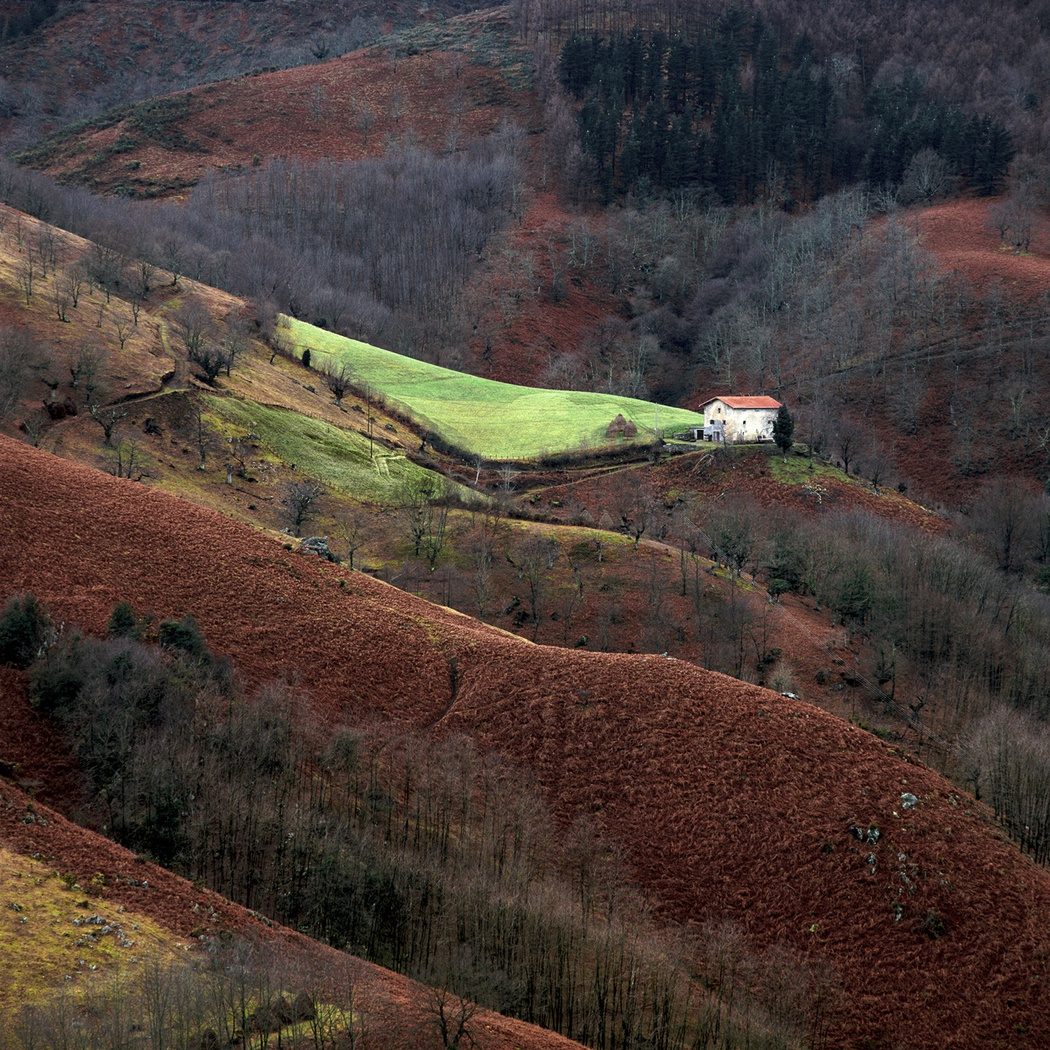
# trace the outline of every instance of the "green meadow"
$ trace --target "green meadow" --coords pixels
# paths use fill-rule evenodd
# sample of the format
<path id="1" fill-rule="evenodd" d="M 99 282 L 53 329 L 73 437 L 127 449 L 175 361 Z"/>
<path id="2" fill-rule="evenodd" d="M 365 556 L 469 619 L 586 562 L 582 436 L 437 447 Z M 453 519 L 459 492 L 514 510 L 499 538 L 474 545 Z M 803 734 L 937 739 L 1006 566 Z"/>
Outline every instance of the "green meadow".
<path id="1" fill-rule="evenodd" d="M 376 441 L 370 455 L 368 439 L 354 431 L 345 431 L 325 422 L 284 409 L 271 408 L 230 398 L 210 397 L 207 401 L 208 409 L 228 436 L 254 434 L 260 444 L 276 459 L 295 466 L 304 474 L 359 500 L 387 502 L 403 482 L 429 477 L 428 472 L 410 461 L 403 453 L 395 453 Z"/>
<path id="2" fill-rule="evenodd" d="M 458 449 L 490 459 L 530 459 L 553 453 L 607 447 L 606 427 L 619 413 L 636 424 L 639 434 L 626 443 L 647 444 L 652 440 L 656 426 L 664 435 L 703 423 L 699 413 L 624 397 L 597 393 L 529 388 L 491 381 L 418 361 L 287 318 L 281 317 L 282 334 L 299 355 L 309 348 L 312 368 L 337 369 L 345 363 L 352 372 L 356 387 L 370 386 L 389 404 Z"/>

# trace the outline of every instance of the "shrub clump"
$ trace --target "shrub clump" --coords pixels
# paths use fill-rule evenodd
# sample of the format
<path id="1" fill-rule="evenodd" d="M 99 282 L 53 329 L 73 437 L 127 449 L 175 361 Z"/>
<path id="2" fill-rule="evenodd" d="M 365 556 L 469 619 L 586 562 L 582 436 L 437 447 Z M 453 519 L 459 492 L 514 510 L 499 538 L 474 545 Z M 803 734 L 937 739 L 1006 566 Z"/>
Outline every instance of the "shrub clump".
<path id="1" fill-rule="evenodd" d="M 143 625 L 130 602 L 122 601 L 114 606 L 107 625 L 107 636 L 113 638 L 129 638 L 137 640 L 141 639 L 143 631 Z"/>
<path id="2" fill-rule="evenodd" d="M 212 657 L 193 615 L 187 615 L 181 620 L 165 620 L 158 626 L 158 637 L 162 646 L 187 656 L 199 664 L 206 665 L 212 663 Z"/>
<path id="3" fill-rule="evenodd" d="M 86 680 L 81 666 L 82 656 L 82 639 L 78 633 L 74 632 L 63 638 L 47 652 L 46 657 L 33 661 L 29 674 L 29 697 L 33 707 L 49 714 L 60 714 L 74 708 Z"/>
<path id="4" fill-rule="evenodd" d="M 27 668 L 39 654 L 45 643 L 50 620 L 45 609 L 32 594 L 11 596 L 0 617 L 0 664 L 21 669 Z"/>

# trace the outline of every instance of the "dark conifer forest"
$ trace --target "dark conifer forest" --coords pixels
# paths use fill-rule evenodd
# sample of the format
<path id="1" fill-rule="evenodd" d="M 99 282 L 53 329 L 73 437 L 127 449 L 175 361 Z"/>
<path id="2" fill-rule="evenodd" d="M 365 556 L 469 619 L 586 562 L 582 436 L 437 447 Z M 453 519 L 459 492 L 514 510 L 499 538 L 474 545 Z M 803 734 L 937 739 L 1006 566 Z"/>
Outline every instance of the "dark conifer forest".
<path id="1" fill-rule="evenodd" d="M 638 31 L 608 38 L 572 33 L 562 47 L 559 64 L 560 83 L 582 104 L 578 118 L 580 144 L 592 164 L 601 196 L 607 202 L 613 195 L 666 193 L 689 188 L 711 190 L 725 205 L 750 204 L 763 197 L 784 204 L 811 201 L 831 190 L 863 181 L 873 186 L 900 185 L 916 157 L 929 149 L 943 158 L 947 176 L 986 195 L 1000 189 L 1015 151 L 1009 129 L 991 116 L 966 115 L 960 107 L 929 100 L 922 80 L 911 70 L 855 99 L 835 88 L 830 70 L 815 58 L 811 41 L 805 35 L 784 45 L 760 16 L 752 18 L 734 9 L 720 19 L 713 31 L 695 38 Z"/>

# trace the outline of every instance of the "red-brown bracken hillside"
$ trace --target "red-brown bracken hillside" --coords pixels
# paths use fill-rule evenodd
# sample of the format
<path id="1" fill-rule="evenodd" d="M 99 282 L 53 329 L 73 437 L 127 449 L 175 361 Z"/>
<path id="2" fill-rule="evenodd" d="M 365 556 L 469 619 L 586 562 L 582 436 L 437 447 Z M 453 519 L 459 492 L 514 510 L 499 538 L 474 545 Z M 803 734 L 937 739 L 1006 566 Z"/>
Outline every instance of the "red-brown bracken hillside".
<path id="1" fill-rule="evenodd" d="M 998 200 L 969 198 L 946 202 L 918 211 L 914 218 L 923 246 L 933 253 L 944 270 L 960 274 L 980 293 L 985 292 L 989 285 L 1000 284 L 1005 296 L 1034 301 L 1050 289 L 1050 258 L 1046 215 L 1036 215 L 1032 237 L 1033 245 L 1030 251 L 1016 252 L 1003 242 L 994 227 L 993 212 Z"/>
<path id="2" fill-rule="evenodd" d="M 177 195 L 197 183 L 208 170 L 241 171 L 273 158 L 356 160 L 385 153 L 393 141 L 411 142 L 432 150 L 450 149 L 493 132 L 508 115 L 528 125 L 536 120 L 531 94 L 521 88 L 523 54 L 509 54 L 513 64 L 497 69 L 486 51 L 486 33 L 506 33 L 507 11 L 499 10 L 459 17 L 446 32 L 431 27 L 423 50 L 409 40 L 405 54 L 371 47 L 322 63 L 213 83 L 147 103 L 147 117 L 135 117 L 135 111 L 99 118 L 80 133 L 62 132 L 31 163 L 58 178 L 87 185 L 94 190 L 161 196 Z M 145 121 L 151 130 L 142 135 L 135 121 Z"/>
<path id="3" fill-rule="evenodd" d="M 0 590 L 32 590 L 61 619 L 98 632 L 116 601 L 125 599 L 159 617 L 192 612 L 213 650 L 229 655 L 251 681 L 296 674 L 325 721 L 390 719 L 425 730 L 459 732 L 532 768 L 558 814 L 565 818 L 585 813 L 623 850 L 628 869 L 662 919 L 690 925 L 724 917 L 740 923 L 759 946 L 785 945 L 839 975 L 846 996 L 828 1045 L 933 1048 L 1044 1047 L 1050 1039 L 1050 999 L 1044 972 L 1050 953 L 1050 874 L 1021 856 L 991 824 L 981 806 L 924 767 L 909 762 L 877 739 L 808 705 L 667 658 L 583 653 L 536 646 L 312 557 L 292 554 L 275 541 L 192 505 L 0 438 L 0 520 L 4 537 Z"/>

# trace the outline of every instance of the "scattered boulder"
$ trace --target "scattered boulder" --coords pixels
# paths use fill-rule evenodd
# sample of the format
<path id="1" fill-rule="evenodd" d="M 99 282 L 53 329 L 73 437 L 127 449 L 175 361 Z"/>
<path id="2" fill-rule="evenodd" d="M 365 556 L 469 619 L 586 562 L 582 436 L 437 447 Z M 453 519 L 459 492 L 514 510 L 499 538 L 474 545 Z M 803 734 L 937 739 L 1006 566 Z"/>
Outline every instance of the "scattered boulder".
<path id="1" fill-rule="evenodd" d="M 300 546 L 300 551 L 314 553 L 323 559 L 334 563 L 338 563 L 339 559 L 331 550 L 325 537 L 314 536 L 302 539 Z"/>
<path id="2" fill-rule="evenodd" d="M 881 836 L 881 831 L 876 825 L 870 825 L 865 827 L 852 824 L 849 829 L 852 836 L 860 842 L 873 846 L 877 844 Z"/>

